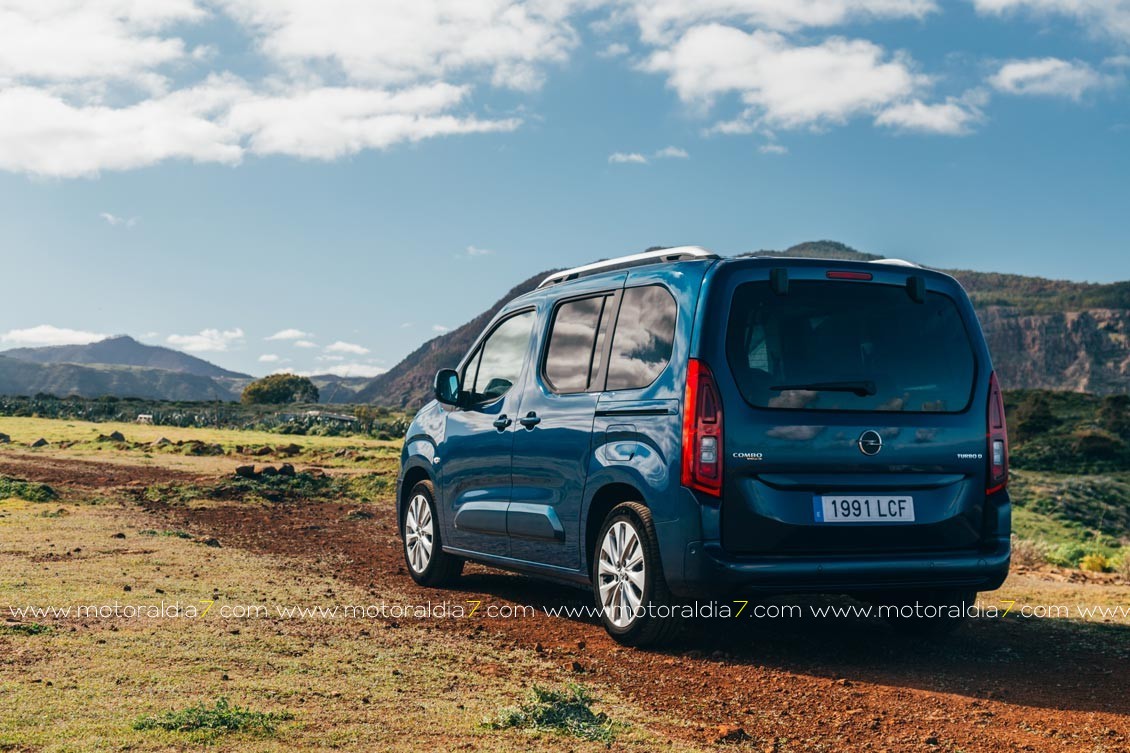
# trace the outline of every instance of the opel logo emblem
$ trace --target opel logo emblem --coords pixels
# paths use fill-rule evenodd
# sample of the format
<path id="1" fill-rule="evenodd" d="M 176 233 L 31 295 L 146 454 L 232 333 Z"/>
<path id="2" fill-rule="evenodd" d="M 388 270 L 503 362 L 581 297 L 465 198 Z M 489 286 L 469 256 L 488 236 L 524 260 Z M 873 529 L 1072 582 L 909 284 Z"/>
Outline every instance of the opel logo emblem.
<path id="1" fill-rule="evenodd" d="M 858 447 L 862 453 L 869 456 L 873 456 L 879 453 L 882 448 L 883 444 L 882 438 L 879 433 L 873 430 L 867 430 L 862 433 L 857 441 Z"/>

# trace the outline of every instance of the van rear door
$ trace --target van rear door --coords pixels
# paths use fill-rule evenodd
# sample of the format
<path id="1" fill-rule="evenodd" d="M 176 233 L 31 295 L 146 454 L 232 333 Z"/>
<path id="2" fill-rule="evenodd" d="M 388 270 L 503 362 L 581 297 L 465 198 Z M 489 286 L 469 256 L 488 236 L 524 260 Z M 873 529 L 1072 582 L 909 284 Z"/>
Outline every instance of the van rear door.
<path id="1" fill-rule="evenodd" d="M 724 355 L 716 351 L 714 373 L 723 383 L 725 469 L 721 516 L 723 548 L 737 554 L 833 553 L 856 554 L 918 550 L 963 550 L 978 547 L 985 531 L 985 399 L 977 385 L 988 380 L 987 355 L 969 302 L 955 281 L 941 275 L 929 275 L 930 284 L 910 270 L 856 272 L 867 265 L 852 265 L 847 272 L 808 265 L 788 271 L 788 285 L 770 284 L 768 270 L 732 282 L 717 315 L 725 330 Z"/>

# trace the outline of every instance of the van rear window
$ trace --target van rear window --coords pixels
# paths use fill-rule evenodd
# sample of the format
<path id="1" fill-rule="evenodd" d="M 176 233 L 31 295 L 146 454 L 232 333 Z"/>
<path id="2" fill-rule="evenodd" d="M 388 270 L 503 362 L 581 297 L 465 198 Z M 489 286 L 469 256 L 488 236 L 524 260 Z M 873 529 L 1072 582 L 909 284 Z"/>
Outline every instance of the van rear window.
<path id="1" fill-rule="evenodd" d="M 973 348 L 955 302 L 943 294 L 927 292 L 924 303 L 915 303 L 901 285 L 793 280 L 784 296 L 772 292 L 767 282 L 743 283 L 735 290 L 726 335 L 727 358 L 738 387 L 747 401 L 756 407 L 801 410 L 844 410 L 890 412 L 960 412 L 967 408 L 972 396 L 975 367 Z"/>

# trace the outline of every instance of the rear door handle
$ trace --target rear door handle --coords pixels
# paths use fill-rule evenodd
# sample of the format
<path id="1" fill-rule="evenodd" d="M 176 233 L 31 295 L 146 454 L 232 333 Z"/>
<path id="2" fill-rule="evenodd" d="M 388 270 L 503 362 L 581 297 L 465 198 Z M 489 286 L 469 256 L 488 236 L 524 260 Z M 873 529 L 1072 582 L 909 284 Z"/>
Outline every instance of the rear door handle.
<path id="1" fill-rule="evenodd" d="M 531 429 L 541 421 L 541 418 L 537 416 L 535 412 L 531 411 L 524 417 L 519 419 L 520 424 L 527 429 Z"/>
<path id="2" fill-rule="evenodd" d="M 504 430 L 510 426 L 513 422 L 505 414 L 501 414 L 493 423 L 493 426 L 500 431 Z"/>

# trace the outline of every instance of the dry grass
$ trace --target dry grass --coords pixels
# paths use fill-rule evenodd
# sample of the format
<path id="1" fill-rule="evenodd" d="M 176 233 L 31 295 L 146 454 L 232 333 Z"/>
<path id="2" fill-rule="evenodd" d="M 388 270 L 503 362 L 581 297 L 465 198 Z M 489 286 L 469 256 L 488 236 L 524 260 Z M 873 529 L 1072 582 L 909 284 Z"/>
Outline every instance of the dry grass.
<path id="1" fill-rule="evenodd" d="M 228 548 L 215 548 L 175 535 L 151 535 L 155 521 L 134 508 L 53 503 L 63 514 L 44 518 L 44 505 L 11 498 L 0 503 L 0 623 L 9 618 L 9 606 L 144 605 L 174 604 L 208 613 L 198 617 L 40 617 L 19 622 L 47 627 L 0 629 L 0 750 L 169 750 L 200 742 L 197 735 L 138 723 L 139 718 L 165 719 L 191 708 L 215 710 L 216 698 L 270 717 L 273 730 L 226 728 L 208 736 L 214 745 L 265 750 L 454 750 L 554 750 L 561 740 L 518 731 L 484 730 L 479 723 L 525 697 L 532 680 L 563 684 L 566 672 L 531 653 L 498 647 L 457 632 L 431 628 L 426 620 L 400 620 L 396 627 L 384 620 L 286 619 L 273 614 L 244 619 L 220 614 L 223 606 L 410 603 L 408 596 L 392 591 L 373 594 L 289 561 Z M 631 726 L 617 741 L 618 749 L 651 750 L 671 744 L 649 734 L 645 715 L 604 687 L 599 692 Z M 603 750 L 604 744 L 574 740 L 573 750 Z"/>

